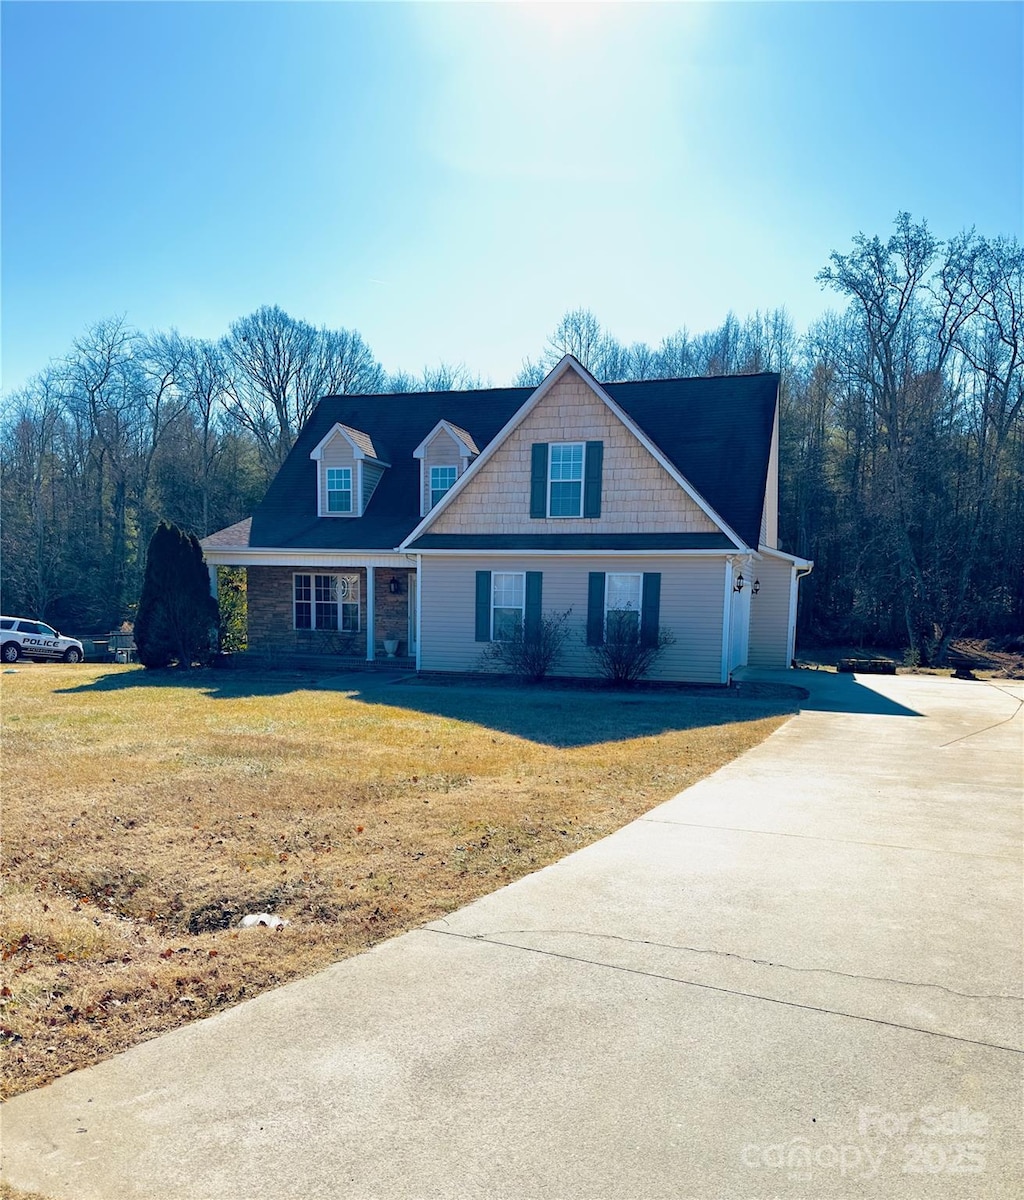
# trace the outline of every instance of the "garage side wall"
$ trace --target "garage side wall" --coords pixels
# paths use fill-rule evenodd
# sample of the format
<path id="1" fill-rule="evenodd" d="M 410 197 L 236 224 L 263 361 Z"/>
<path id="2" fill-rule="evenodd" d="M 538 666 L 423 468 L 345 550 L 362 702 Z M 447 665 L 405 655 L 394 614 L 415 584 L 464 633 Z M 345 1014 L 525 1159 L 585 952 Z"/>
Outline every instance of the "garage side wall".
<path id="1" fill-rule="evenodd" d="M 558 559 L 526 556 L 494 558 L 484 557 L 422 557 L 421 670 L 428 671 L 462 672 L 486 669 L 481 659 L 486 644 L 475 640 L 476 571 L 542 572 L 542 611 L 547 615 L 572 610 L 568 622 L 572 635 L 552 673 L 556 675 L 590 677 L 597 675 L 586 641 L 589 572 L 657 572 L 661 573 L 660 626 L 672 632 L 676 642 L 666 649 L 649 674 L 649 679 L 719 684 L 721 680 L 723 635 L 722 619 L 725 566 L 722 557 L 615 559 L 601 556 Z"/>
<path id="2" fill-rule="evenodd" d="M 784 669 L 789 666 L 788 645 L 791 588 L 793 565 L 785 560 L 764 556 L 754 569 L 761 586 L 758 594 L 750 598 L 750 634 L 747 662 L 749 666 L 764 669 Z"/>

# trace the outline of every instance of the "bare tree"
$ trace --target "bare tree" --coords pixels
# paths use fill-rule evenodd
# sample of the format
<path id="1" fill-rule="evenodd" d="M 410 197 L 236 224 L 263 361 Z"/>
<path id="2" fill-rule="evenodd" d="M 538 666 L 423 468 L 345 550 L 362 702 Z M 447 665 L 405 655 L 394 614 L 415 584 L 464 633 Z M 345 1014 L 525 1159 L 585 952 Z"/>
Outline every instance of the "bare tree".
<path id="1" fill-rule="evenodd" d="M 425 367 L 423 373 L 414 390 L 420 390 L 430 392 L 474 390 L 481 388 L 481 379 L 467 368 L 464 363 L 452 364 L 442 361 L 435 367 Z"/>
<path id="2" fill-rule="evenodd" d="M 354 331 L 318 329 L 304 321 L 294 319 L 278 307 L 266 306 L 232 324 L 221 345 L 233 371 L 226 392 L 227 410 L 233 419 L 255 438 L 269 467 L 280 463 L 288 453 L 297 433 L 319 399 L 325 395 L 378 391 L 384 386 L 383 372 L 359 334 Z"/>

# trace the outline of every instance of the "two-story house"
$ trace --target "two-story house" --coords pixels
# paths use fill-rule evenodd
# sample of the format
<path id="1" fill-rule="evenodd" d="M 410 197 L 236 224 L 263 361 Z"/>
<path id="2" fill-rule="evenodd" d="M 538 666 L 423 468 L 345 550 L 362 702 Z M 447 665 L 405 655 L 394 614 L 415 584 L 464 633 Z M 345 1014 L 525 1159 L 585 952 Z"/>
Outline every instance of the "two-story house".
<path id="1" fill-rule="evenodd" d="M 785 668 L 793 659 L 798 580 L 812 564 L 778 549 L 778 375 L 770 374 L 600 384 L 569 355 L 537 387 L 396 395 L 328 397 L 320 401 L 252 518 L 214 534 L 202 542 L 208 564 L 247 567 L 250 651 L 279 657 L 329 653 L 373 663 L 389 651 L 426 672 L 472 672 L 483 668 L 482 644 L 531 629 L 541 614 L 570 612 L 573 634 L 554 670 L 558 675 L 587 676 L 597 673 L 589 647 L 604 637 L 611 616 L 635 612 L 643 639 L 668 629 L 673 639 L 650 672 L 653 679 L 725 684 L 742 665 Z"/>

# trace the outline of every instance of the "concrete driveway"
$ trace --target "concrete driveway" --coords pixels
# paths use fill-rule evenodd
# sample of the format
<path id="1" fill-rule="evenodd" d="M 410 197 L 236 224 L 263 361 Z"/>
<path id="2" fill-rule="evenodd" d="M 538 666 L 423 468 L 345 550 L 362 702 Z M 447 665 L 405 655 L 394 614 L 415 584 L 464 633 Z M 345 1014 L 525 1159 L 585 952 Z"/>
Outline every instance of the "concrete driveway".
<path id="1" fill-rule="evenodd" d="M 1021 684 L 956 681 L 945 677 L 842 677 L 814 672 L 787 677 L 812 689 L 805 709 L 759 748 L 605 840 L 421 930 L 8 1103 L 3 1114 L 4 1177 L 20 1187 L 75 1200 L 271 1200 L 356 1197 L 672 1198 L 837 1197 L 1017 1197 L 1024 1193 L 1020 1091 L 1022 1061 Z"/>

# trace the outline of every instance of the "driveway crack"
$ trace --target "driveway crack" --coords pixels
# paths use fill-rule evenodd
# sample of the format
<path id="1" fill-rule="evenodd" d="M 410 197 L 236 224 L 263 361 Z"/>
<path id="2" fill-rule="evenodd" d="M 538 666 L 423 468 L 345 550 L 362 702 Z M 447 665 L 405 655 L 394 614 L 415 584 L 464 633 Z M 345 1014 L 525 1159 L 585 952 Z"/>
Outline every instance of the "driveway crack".
<path id="1" fill-rule="evenodd" d="M 1020 1047 L 972 1038 L 901 1022 L 810 1004 L 684 979 L 659 972 L 617 965 L 576 955 L 494 940 L 493 936 L 464 934 L 428 926 L 426 931 L 465 941 L 472 941 L 608 970 L 623 974 L 655 979 L 682 986 L 755 1000 L 785 1007 L 820 1013 L 921 1034 L 927 1036 L 1009 1052 L 1019 1056 L 1024 1054 Z"/>
<path id="2" fill-rule="evenodd" d="M 842 971 L 830 968 L 807 966 L 797 966 L 764 958 L 751 957 L 728 951 L 630 937 L 606 933 L 596 933 L 573 929 L 548 929 L 525 928 L 500 930 L 474 935 L 462 935 L 471 939 L 501 945 L 506 943 L 497 940 L 503 937 L 528 934 L 559 935 L 591 938 L 731 959 L 756 965 L 800 973 L 823 974 L 855 980 L 886 983 L 913 988 L 934 989 L 967 999 L 1011 1000 L 1024 1001 L 1024 995 L 1001 993 L 969 993 L 938 984 Z"/>

